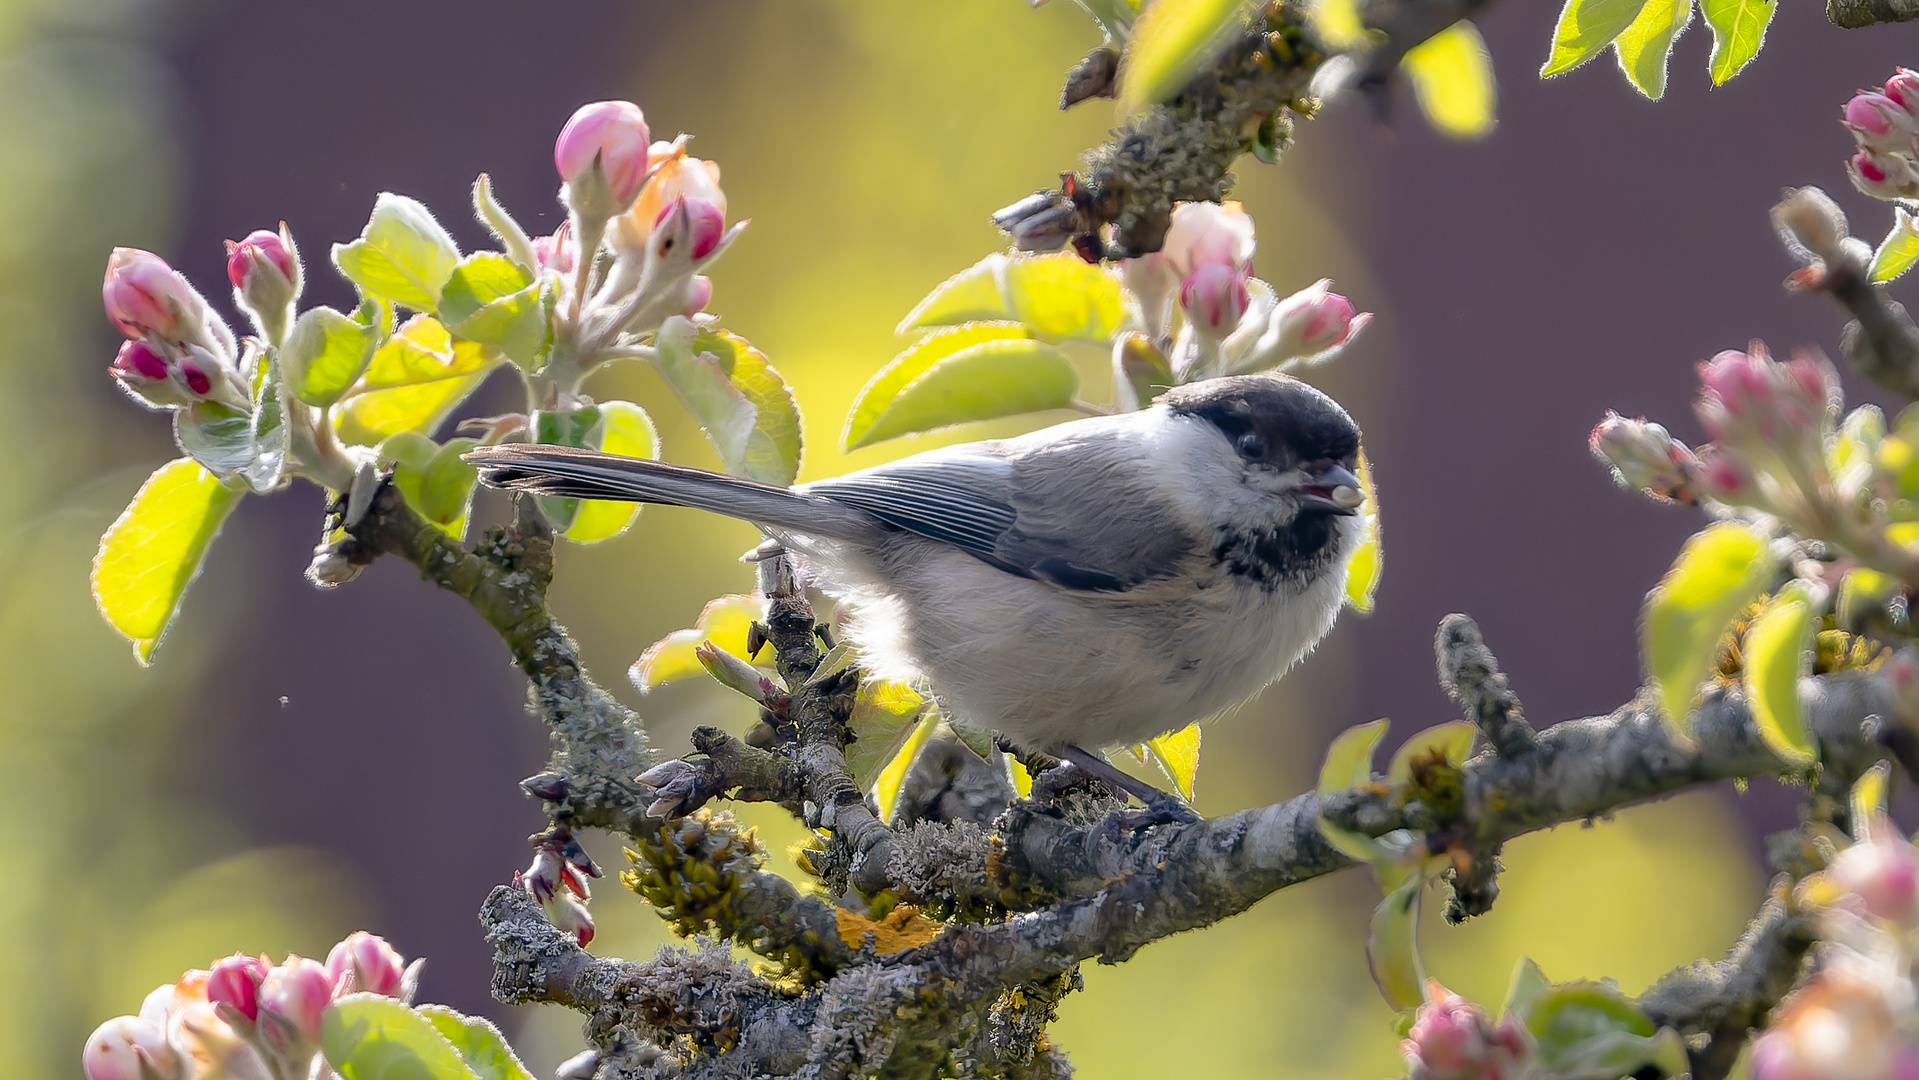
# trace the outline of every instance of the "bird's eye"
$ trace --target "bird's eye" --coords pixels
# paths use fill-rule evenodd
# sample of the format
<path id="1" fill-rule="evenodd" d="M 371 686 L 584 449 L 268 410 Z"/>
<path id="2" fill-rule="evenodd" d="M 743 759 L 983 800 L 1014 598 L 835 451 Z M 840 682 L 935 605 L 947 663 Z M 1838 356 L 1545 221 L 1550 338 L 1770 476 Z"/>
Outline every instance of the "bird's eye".
<path id="1" fill-rule="evenodd" d="M 1238 437 L 1236 444 L 1239 453 L 1246 458 L 1256 460 L 1261 458 L 1265 455 L 1267 448 L 1265 440 L 1257 432 L 1248 432 Z"/>

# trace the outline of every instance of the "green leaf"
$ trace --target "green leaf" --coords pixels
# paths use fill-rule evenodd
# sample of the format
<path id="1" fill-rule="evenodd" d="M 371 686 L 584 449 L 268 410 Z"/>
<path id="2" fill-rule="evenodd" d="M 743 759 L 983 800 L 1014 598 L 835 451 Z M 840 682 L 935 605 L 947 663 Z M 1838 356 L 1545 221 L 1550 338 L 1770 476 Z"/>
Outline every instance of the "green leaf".
<path id="1" fill-rule="evenodd" d="M 930 703 L 904 681 L 868 677 L 861 680 L 847 724 L 855 740 L 845 748 L 846 765 L 856 784 L 864 790 L 874 782 L 881 771 L 907 743 L 913 734 L 915 725 L 930 726 L 931 720 L 925 719 Z"/>
<path id="2" fill-rule="evenodd" d="M 92 566 L 91 585 L 95 602 L 108 623 L 132 642 L 137 660 L 147 665 L 178 610 L 187 587 L 198 574 L 210 544 L 242 495 L 227 487 L 195 461 L 185 458 L 172 461 L 152 474 L 103 537 Z"/>
<path id="3" fill-rule="evenodd" d="M 1131 112 L 1175 97 L 1202 67 L 1210 63 L 1234 31 L 1243 28 L 1250 5 L 1243 0 L 1154 0 L 1133 24 L 1121 66 L 1121 110 Z"/>
<path id="4" fill-rule="evenodd" d="M 539 410 L 531 414 L 529 426 L 534 441 L 539 444 L 594 449 L 589 439 L 599 425 L 601 414 L 598 405 L 576 405 L 568 410 Z M 578 498 L 547 495 L 540 495 L 535 498 L 543 514 L 556 530 L 564 532 L 572 526 L 583 501 Z"/>
<path id="5" fill-rule="evenodd" d="M 380 443 L 380 457 L 394 463 L 393 481 L 411 507 L 456 540 L 464 536 L 472 496 L 477 484 L 477 468 L 460 457 L 479 443 L 472 438 L 453 438 L 442 446 L 415 432 L 403 432 Z"/>
<path id="6" fill-rule="evenodd" d="M 932 718 L 928 717 L 911 726 L 904 742 L 880 771 L 874 782 L 873 792 L 880 819 L 891 824 L 896 818 L 899 798 L 907 776 L 937 725 Z"/>
<path id="7" fill-rule="evenodd" d="M 1383 899 L 1371 918 L 1367 943 L 1367 955 L 1372 976 L 1389 1006 L 1397 1010 L 1414 1009 L 1422 1002 L 1425 978 L 1417 947 L 1417 925 L 1425 880 L 1423 875 L 1411 874 Z"/>
<path id="8" fill-rule="evenodd" d="M 280 362 L 294 396 L 309 405 L 326 406 L 336 402 L 365 370 L 381 337 L 376 329 L 329 307 L 320 306 L 302 312 L 296 320 L 280 355 Z"/>
<path id="9" fill-rule="evenodd" d="M 288 416 L 290 405 L 286 387 L 277 364 L 263 360 L 250 421 L 251 459 L 239 473 L 252 490 L 258 493 L 267 493 L 281 486 L 291 437 Z"/>
<path id="10" fill-rule="evenodd" d="M 1077 372 L 1056 348 L 1033 339 L 1019 324 L 969 324 L 932 334 L 905 350 L 871 379 L 850 411 L 843 442 L 848 451 L 904 435 L 972 421 L 995 418 L 1069 405 L 1077 388 Z"/>
<path id="11" fill-rule="evenodd" d="M 1690 537 L 1671 570 L 1651 593 L 1644 613 L 1643 654 L 1668 722 L 1680 734 L 1688 738 L 1690 705 L 1711 669 L 1721 639 L 1733 617 L 1763 591 L 1771 579 L 1772 561 L 1767 538 L 1747 525 L 1721 521 Z"/>
<path id="12" fill-rule="evenodd" d="M 1713 86 L 1722 85 L 1746 66 L 1762 46 L 1767 29 L 1777 7 L 1777 0 L 1700 0 L 1703 16 L 1713 35 L 1714 43 L 1709 65 Z"/>
<path id="13" fill-rule="evenodd" d="M 1442 760 L 1454 766 L 1462 765 L 1469 755 L 1477 733 L 1476 725 L 1462 720 L 1455 720 L 1430 727 L 1411 736 L 1398 748 L 1390 764 L 1387 776 L 1388 782 L 1396 785 L 1406 783 L 1412 776 L 1414 760 Z"/>
<path id="14" fill-rule="evenodd" d="M 599 419 L 587 436 L 586 444 L 607 453 L 636 458 L 656 458 L 658 450 L 657 434 L 649 415 L 638 405 L 625 401 L 613 400 L 598 404 Z M 642 504 L 607 500 L 582 500 L 564 534 L 571 541 L 584 544 L 595 543 L 621 535 L 638 518 Z"/>
<path id="15" fill-rule="evenodd" d="M 328 1065 L 346 1080 L 480 1080 L 456 1048 L 429 1019 L 395 999 L 378 994 L 356 993 L 336 999 L 322 1015 L 321 1049 Z"/>
<path id="16" fill-rule="evenodd" d="M 1406 52 L 1400 64 L 1412 82 L 1420 108 L 1438 132 L 1455 139 L 1477 139 L 1490 133 L 1495 125 L 1496 85 L 1488 47 L 1472 22 L 1463 19 Z"/>
<path id="17" fill-rule="evenodd" d="M 1871 282 L 1878 284 L 1897 279 L 1919 261 L 1919 226 L 1905 209 L 1895 207 L 1896 218 L 1894 226 L 1875 251 L 1870 268 Z"/>
<path id="18" fill-rule="evenodd" d="M 534 369 L 550 344 L 550 315 L 547 291 L 527 271 L 507 257 L 496 252 L 480 252 L 463 258 L 444 288 L 438 312 L 454 336 L 496 347 L 524 368 Z"/>
<path id="19" fill-rule="evenodd" d="M 1835 611 L 1837 621 L 1841 629 L 1865 626 L 1874 612 L 1883 608 L 1903 586 L 1901 582 L 1890 575 L 1863 567 L 1852 567 L 1842 578 L 1838 589 Z"/>
<path id="20" fill-rule="evenodd" d="M 751 661 L 747 645 L 750 624 L 765 617 L 765 602 L 758 597 L 746 595 L 721 596 L 706 604 L 692 628 L 676 631 L 647 648 L 629 670 L 629 679 L 642 695 L 670 681 L 702 674 L 705 670 L 693 653 L 701 643 L 710 640 L 717 646 Z"/>
<path id="21" fill-rule="evenodd" d="M 488 357 L 484 347 L 474 342 L 453 340 L 443 325 L 431 316 L 419 315 L 408 321 L 376 351 L 361 379 L 336 414 L 336 428 L 345 442 L 372 446 L 401 431 L 433 431 L 485 378 L 497 361 Z"/>
<path id="22" fill-rule="evenodd" d="M 1101 343 L 1108 342 L 1124 317 L 1122 290 L 1116 274 L 1101 265 L 1087 263 L 1075 253 L 1062 253 L 1006 258 L 1000 275 L 1008 313 L 1040 337 L 1051 339 L 1077 339 Z"/>
<path id="23" fill-rule="evenodd" d="M 1196 788 L 1196 776 L 1200 761 L 1201 733 L 1199 723 L 1194 723 L 1178 731 L 1161 735 L 1146 742 L 1145 747 L 1159 767 L 1174 784 L 1180 795 L 1189 802 L 1193 799 Z"/>
<path id="24" fill-rule="evenodd" d="M 1800 705 L 1799 680 L 1811 674 L 1813 618 L 1812 605 L 1803 587 L 1787 587 L 1774 594 L 1757 618 L 1748 625 L 1742 641 L 1742 683 L 1757 727 L 1767 747 L 1787 761 L 1809 766 L 1816 757 L 1817 745 L 1806 728 Z"/>
<path id="25" fill-rule="evenodd" d="M 732 383 L 755 408 L 754 424 L 747 436 L 739 467 L 728 471 L 779 486 L 790 486 L 797 477 L 803 446 L 800 413 L 789 388 L 764 355 L 739 336 L 723 330 L 702 330 L 692 342 L 695 354 L 717 356 Z"/>
<path id="26" fill-rule="evenodd" d="M 1502 1011 L 1524 1020 L 1532 1006 L 1552 985 L 1535 961 L 1523 956 L 1516 966 Z"/>
<path id="27" fill-rule="evenodd" d="M 1015 320 L 1024 324 L 1034 336 L 1052 340 L 1076 339 L 1107 343 L 1124 317 L 1123 296 L 1117 276 L 1103 267 L 1087 263 L 1073 253 L 1012 256 L 996 252 L 941 284 L 912 310 L 898 328 L 899 333 L 934 327 L 953 326 L 983 320 Z"/>
<path id="28" fill-rule="evenodd" d="M 1331 743 L 1319 774 L 1317 792 L 1322 800 L 1333 792 L 1360 786 L 1371 781 L 1371 767 L 1374 754 L 1388 727 L 1388 721 L 1383 718 L 1345 730 Z M 1363 862 L 1375 862 L 1392 856 L 1380 841 L 1365 834 L 1335 826 L 1321 814 L 1319 821 L 1320 830 L 1334 847 L 1350 857 Z"/>
<path id="29" fill-rule="evenodd" d="M 1567 0 L 1561 12 L 1555 31 L 1552 52 L 1540 72 L 1542 78 L 1557 75 L 1582 65 L 1600 52 L 1632 24 L 1649 0 Z"/>
<path id="30" fill-rule="evenodd" d="M 459 261 L 459 250 L 450 235 L 417 200 L 385 192 L 377 197 L 375 208 L 360 238 L 351 243 L 332 247 L 333 261 L 342 274 L 370 295 L 423 312 L 436 309 L 443 289 Z"/>
<path id="31" fill-rule="evenodd" d="M 1581 981 L 1548 986 L 1536 994 L 1522 1016 L 1535 1039 L 1546 1074 L 1570 1080 L 1610 1080 L 1631 1074 L 1647 1064 L 1659 1064 L 1667 1075 L 1680 1075 L 1687 1069 L 1684 1048 L 1670 1029 L 1658 1029 L 1635 1005 L 1611 985 Z"/>
<path id="32" fill-rule="evenodd" d="M 477 177 L 472 190 L 472 199 L 476 215 L 507 251 L 510 257 L 531 272 L 537 267 L 537 257 L 530 239 L 520 225 L 497 200 L 492 191 L 490 178 L 483 172 Z"/>
<path id="33" fill-rule="evenodd" d="M 532 1076 L 518 1058 L 497 1028 L 484 1018 L 467 1016 L 441 1005 L 422 1005 L 415 1008 L 457 1051 L 469 1069 L 481 1080 L 533 1080 Z"/>
<path id="34" fill-rule="evenodd" d="M 1670 55 L 1677 37 L 1690 22 L 1693 14 L 1693 0 L 1649 0 L 1634 20 L 1613 42 L 1619 66 L 1630 83 L 1649 99 L 1660 100 L 1666 87 Z"/>
<path id="35" fill-rule="evenodd" d="M 251 415 L 218 402 L 200 401 L 174 412 L 175 439 L 180 448 L 215 476 L 224 479 L 236 475 L 254 459 L 254 447 Z"/>
<path id="36" fill-rule="evenodd" d="M 1348 562 L 1345 595 L 1345 603 L 1363 615 L 1373 611 L 1376 593 L 1383 568 L 1383 549 L 1381 545 L 1380 513 L 1377 494 L 1368 458 L 1362 450 L 1359 455 L 1357 470 L 1365 500 L 1361 513 L 1361 529 L 1360 540 Z"/>
<path id="37" fill-rule="evenodd" d="M 1890 788 L 1890 767 L 1888 762 L 1882 760 L 1867 770 L 1853 786 L 1849 794 L 1849 813 L 1854 837 L 1857 842 L 1867 842 L 1870 838 L 1869 823 L 1873 818 L 1887 814 Z"/>

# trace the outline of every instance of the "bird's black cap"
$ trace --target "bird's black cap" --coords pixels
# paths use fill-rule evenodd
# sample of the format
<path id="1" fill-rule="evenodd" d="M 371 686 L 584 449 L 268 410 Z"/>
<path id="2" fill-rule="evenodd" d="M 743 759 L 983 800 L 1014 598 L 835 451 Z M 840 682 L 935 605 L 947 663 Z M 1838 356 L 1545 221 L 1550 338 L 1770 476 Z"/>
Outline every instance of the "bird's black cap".
<path id="1" fill-rule="evenodd" d="M 1205 419 L 1220 429 L 1236 446 L 1263 445 L 1274 460 L 1280 458 L 1279 450 L 1289 451 L 1292 464 L 1324 460 L 1351 463 L 1360 444 L 1360 430 L 1343 408 L 1324 393 L 1297 379 L 1285 375 L 1261 374 L 1218 378 L 1174 387 L 1157 400 L 1175 413 Z"/>

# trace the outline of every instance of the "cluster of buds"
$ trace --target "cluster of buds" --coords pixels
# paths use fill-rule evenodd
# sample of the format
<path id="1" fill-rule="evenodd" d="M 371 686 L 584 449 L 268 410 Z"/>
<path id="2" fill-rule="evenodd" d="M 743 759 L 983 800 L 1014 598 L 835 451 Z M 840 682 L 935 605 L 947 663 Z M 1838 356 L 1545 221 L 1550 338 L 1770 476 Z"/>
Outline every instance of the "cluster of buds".
<path id="1" fill-rule="evenodd" d="M 132 248 L 115 248 L 111 253 L 103 283 L 103 301 L 108 317 L 126 337 L 109 371 L 133 398 L 153 408 L 176 408 L 213 400 L 245 412 L 252 408 L 248 381 L 240 369 L 238 344 L 230 328 L 191 284 L 156 254 Z"/>
<path id="2" fill-rule="evenodd" d="M 1267 284 L 1251 275 L 1256 240 L 1253 221 L 1237 203 L 1195 202 L 1176 205 L 1161 251 L 1127 261 L 1123 268 L 1126 284 L 1139 302 L 1142 327 L 1149 341 L 1166 341 L 1175 300 L 1183 325 L 1172 345 L 1171 368 L 1180 381 L 1323 361 L 1332 356 L 1366 326 L 1372 316 L 1358 312 L 1346 297 L 1330 292 L 1328 279 L 1281 299 Z"/>
<path id="3" fill-rule="evenodd" d="M 610 350 L 651 330 L 671 316 L 698 317 L 712 300 L 712 281 L 700 271 L 727 247 L 745 224 L 726 227 L 727 204 L 717 164 L 687 155 L 684 137 L 670 142 L 652 142 L 641 109 L 629 102 L 598 102 L 582 107 L 564 127 L 555 145 L 555 163 L 564 182 L 562 197 L 570 216 L 562 232 L 532 242 L 540 271 L 555 271 L 565 298 L 558 336 L 581 376 Z"/>
<path id="4" fill-rule="evenodd" d="M 1842 122 L 1854 135 L 1859 148 L 1847 165 L 1854 185 L 1865 194 L 1885 200 L 1919 197 L 1919 145 L 1914 138 L 1919 135 L 1919 73 L 1901 68 L 1879 90 L 1861 91 L 1846 104 Z"/>
<path id="5" fill-rule="evenodd" d="M 382 938 L 358 931 L 334 946 L 325 963 L 292 955 L 275 967 L 266 956 L 234 954 L 204 970 L 194 970 L 149 994 L 137 1015 L 116 1017 L 100 1025 L 84 1045 L 82 1063 L 87 1080 L 306 1080 L 314 1071 L 325 1011 L 333 1001 L 349 993 L 375 993 L 411 1003 L 423 961 L 408 963 Z"/>
<path id="6" fill-rule="evenodd" d="M 1609 410 L 1605 417 L 1592 431 L 1588 442 L 1592 453 L 1610 468 L 1616 482 L 1624 487 L 1642 490 L 1662 501 L 1696 504 L 1699 497 L 1692 478 L 1700 467 L 1699 459 L 1683 442 L 1673 439 L 1664 427 L 1643 419 L 1629 419 Z"/>
<path id="7" fill-rule="evenodd" d="M 1509 1013 L 1496 1025 L 1482 1007 L 1446 989 L 1436 980 L 1428 980 L 1425 1002 L 1419 1006 L 1401 1049 L 1409 1070 L 1409 1080 L 1519 1080 L 1539 1074 L 1532 1040 L 1523 1023 Z"/>
<path id="8" fill-rule="evenodd" d="M 585 904 L 592 898 L 588 879 L 602 877 L 602 871 L 566 826 L 556 826 L 529 839 L 535 849 L 533 858 L 526 870 L 515 873 L 513 886 L 524 890 L 540 903 L 554 927 L 571 936 L 584 948 L 595 937 L 595 924 Z"/>

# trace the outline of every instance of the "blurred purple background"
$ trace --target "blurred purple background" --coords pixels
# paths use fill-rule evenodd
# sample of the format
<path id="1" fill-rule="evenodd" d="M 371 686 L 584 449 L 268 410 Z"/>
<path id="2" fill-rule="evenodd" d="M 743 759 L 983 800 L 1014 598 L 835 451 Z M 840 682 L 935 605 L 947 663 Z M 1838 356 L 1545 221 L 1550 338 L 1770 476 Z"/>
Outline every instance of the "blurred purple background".
<path id="1" fill-rule="evenodd" d="M 1725 88 L 1706 90 L 1707 33 L 1696 25 L 1680 40 L 1666 102 L 1643 101 L 1605 58 L 1554 82 L 1537 80 L 1556 9 L 1547 3 L 1503 3 L 1480 20 L 1500 76 L 1500 128 L 1486 142 L 1450 144 L 1425 129 L 1404 88 L 1386 130 L 1360 101 L 1341 101 L 1306 126 L 1282 170 L 1300 170 L 1352 237 L 1383 295 L 1355 297 L 1382 314 L 1372 337 L 1319 379 L 1367 424 L 1385 509 L 1386 573 L 1374 616 L 1345 620 L 1328 649 L 1364 661 L 1343 713 L 1315 719 L 1326 731 L 1387 714 L 1407 731 L 1452 717 L 1431 676 L 1430 633 L 1447 611 L 1475 615 L 1537 723 L 1613 709 L 1636 685 L 1635 624 L 1639 601 L 1699 519 L 1614 490 L 1585 451 L 1585 433 L 1607 407 L 1662 420 L 1689 441 L 1694 361 L 1759 336 L 1780 352 L 1805 343 L 1835 351 L 1840 315 L 1822 299 L 1787 296 L 1778 284 L 1792 266 L 1768 228 L 1766 211 L 1783 185 L 1816 183 L 1835 195 L 1874 242 L 1891 215 L 1847 186 L 1841 166 L 1851 144 L 1835 119 L 1849 92 L 1919 58 L 1919 26 L 1838 32 L 1809 4 L 1785 5 L 1757 63 Z M 488 954 L 470 912 L 526 855 L 522 837 L 542 822 L 514 785 L 544 760 L 543 733 L 520 710 L 524 684 L 479 619 L 399 564 L 381 563 L 353 586 L 322 594 L 299 576 L 317 533 L 319 497 L 306 489 L 247 502 L 222 540 L 248 568 L 244 628 L 227 636 L 229 674 L 199 688 L 197 733 L 226 778 L 212 796 L 262 843 L 299 842 L 336 850 L 374 890 L 373 923 L 407 953 L 431 956 L 425 998 L 487 1012 Z M 172 55 L 185 95 L 186 164 L 176 264 L 196 281 L 220 281 L 219 239 L 284 218 L 308 244 L 308 266 L 325 267 L 324 241 L 356 235 L 377 190 L 400 190 L 434 205 L 465 248 L 485 239 L 461 212 L 473 174 L 487 169 L 509 206 L 549 206 L 556 183 L 545 151 L 560 119 L 586 99 L 627 96 L 679 13 L 673 4 L 337 1 L 322 5 L 219 4 L 181 27 Z M 1790 821 L 1791 802 L 1756 794 L 1741 803 L 1755 836 Z M 312 301 L 347 304 L 345 284 L 326 272 L 310 274 Z M 1285 225 L 1261 218 L 1262 252 L 1285 247 Z M 1271 172 L 1247 163 L 1241 175 L 1249 199 Z M 767 102 L 767 122 L 804 122 Z"/>

